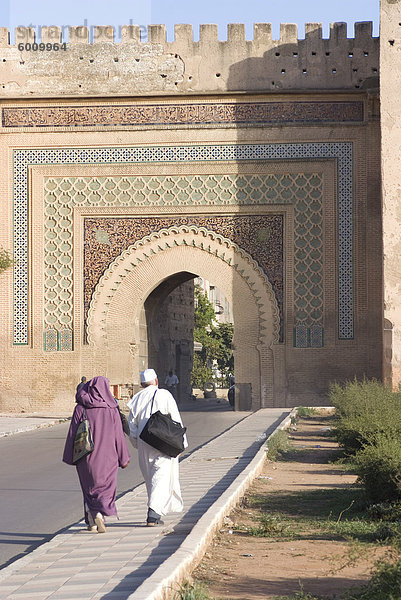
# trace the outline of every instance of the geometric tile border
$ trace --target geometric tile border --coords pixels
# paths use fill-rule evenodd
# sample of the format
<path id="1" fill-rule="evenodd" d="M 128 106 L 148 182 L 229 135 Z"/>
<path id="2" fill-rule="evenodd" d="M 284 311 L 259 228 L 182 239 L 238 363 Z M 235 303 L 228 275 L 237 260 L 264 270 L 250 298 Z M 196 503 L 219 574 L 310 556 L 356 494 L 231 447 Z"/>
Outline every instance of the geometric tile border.
<path id="1" fill-rule="evenodd" d="M 344 340 L 354 339 L 353 254 L 353 142 L 307 142 L 305 143 L 251 144 L 172 146 L 73 148 L 18 149 L 13 151 L 13 176 L 14 212 L 13 216 L 14 234 L 14 298 L 13 341 L 15 345 L 27 345 L 29 341 L 28 314 L 29 284 L 28 245 L 28 169 L 30 165 L 104 164 L 176 162 L 243 161 L 337 159 L 337 192 L 338 236 L 337 241 L 338 263 L 338 338 Z"/>

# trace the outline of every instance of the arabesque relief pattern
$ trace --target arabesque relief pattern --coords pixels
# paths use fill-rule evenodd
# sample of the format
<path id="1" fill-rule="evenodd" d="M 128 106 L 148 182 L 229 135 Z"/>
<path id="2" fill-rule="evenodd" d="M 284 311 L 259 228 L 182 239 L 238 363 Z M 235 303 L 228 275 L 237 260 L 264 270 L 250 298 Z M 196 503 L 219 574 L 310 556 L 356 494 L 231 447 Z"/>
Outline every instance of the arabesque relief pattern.
<path id="1" fill-rule="evenodd" d="M 95 288 L 88 311 L 88 342 L 107 346 L 107 331 L 106 324 L 108 316 L 108 309 L 116 292 L 123 281 L 145 263 L 148 258 L 184 246 L 206 252 L 233 268 L 246 282 L 248 288 L 252 291 L 259 314 L 259 337 L 258 344 L 263 347 L 279 341 L 280 329 L 280 318 L 278 305 L 270 282 L 258 264 L 250 255 L 231 240 L 211 230 L 193 225 L 182 225 L 161 229 L 148 235 L 131 245 L 125 250 L 107 267 Z"/>
<path id="2" fill-rule="evenodd" d="M 337 101 L 313 102 L 298 101 L 293 102 L 212 103 L 174 104 L 163 105 L 157 104 L 144 104 L 136 106 L 115 106 L 21 107 L 7 107 L 2 109 L 2 127 L 85 127 L 102 125 L 113 126 L 138 126 L 189 125 L 250 124 L 298 123 L 302 125 L 313 123 L 336 122 L 362 122 L 364 118 L 364 107 L 361 101 Z"/>
<path id="3" fill-rule="evenodd" d="M 85 218 L 85 231 L 84 235 L 85 251 L 84 274 L 85 286 L 84 290 L 85 312 L 86 316 L 94 289 L 109 264 L 129 246 L 151 234 L 173 227 L 185 226 L 208 230 L 230 240 L 247 252 L 263 271 L 271 284 L 279 310 L 281 326 L 280 331 L 280 341 L 283 341 L 283 289 L 284 285 L 283 252 L 283 215 L 247 216 L 235 216 L 200 217 L 192 216 L 181 217 L 107 218 Z"/>

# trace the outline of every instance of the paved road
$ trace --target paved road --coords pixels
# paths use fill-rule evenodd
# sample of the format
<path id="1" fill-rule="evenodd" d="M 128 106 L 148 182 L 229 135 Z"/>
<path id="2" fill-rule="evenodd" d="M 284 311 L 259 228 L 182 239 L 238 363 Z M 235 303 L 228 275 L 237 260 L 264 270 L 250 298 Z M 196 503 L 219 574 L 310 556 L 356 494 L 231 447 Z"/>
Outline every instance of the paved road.
<path id="1" fill-rule="evenodd" d="M 75 469 L 60 462 L 68 425 L 64 423 L 49 428 L 37 430 L 0 439 L 0 524 L 0 568 L 22 556 L 67 527 L 82 518 L 82 498 Z M 182 408 L 183 420 L 188 429 L 189 446 L 183 458 L 197 448 L 215 437 L 249 414 L 242 412 L 233 412 L 225 402 L 204 401 L 200 400 Z M 118 495 L 122 494 L 141 483 L 142 479 L 137 462 L 135 450 L 130 445 L 131 455 L 131 462 L 128 468 L 119 472 Z M 144 506 L 144 518 L 146 513 Z"/>

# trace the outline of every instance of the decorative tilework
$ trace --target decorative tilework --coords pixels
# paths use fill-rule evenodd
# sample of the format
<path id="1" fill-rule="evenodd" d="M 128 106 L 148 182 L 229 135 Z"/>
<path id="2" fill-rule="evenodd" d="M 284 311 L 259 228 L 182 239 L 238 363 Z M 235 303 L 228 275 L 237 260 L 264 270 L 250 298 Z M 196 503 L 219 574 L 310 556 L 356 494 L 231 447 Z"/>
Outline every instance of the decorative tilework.
<path id="1" fill-rule="evenodd" d="M 324 331 L 323 327 L 317 324 L 315 324 L 310 327 L 310 344 L 312 348 L 318 348 L 323 347 L 324 343 Z"/>
<path id="2" fill-rule="evenodd" d="M 302 187 L 303 194 L 294 205 L 295 214 L 294 219 L 294 321 L 296 332 L 296 347 L 321 347 L 322 343 L 323 319 L 323 215 L 322 188 L 322 179 L 316 175 L 306 178 L 301 172 L 297 178 L 298 186 Z"/>
<path id="3" fill-rule="evenodd" d="M 69 177 L 51 177 L 46 179 L 46 202 L 50 205 L 53 201 L 58 206 L 64 205 L 65 214 L 72 211 L 72 205 L 81 206 L 188 206 L 199 206 L 222 205 L 238 206 L 282 204 L 292 204 L 295 198 L 300 199 L 306 192 L 301 188 L 306 185 L 309 193 L 315 186 L 314 179 L 319 178 L 317 174 L 302 174 L 302 179 L 296 174 L 235 174 L 147 176 Z M 321 194 L 320 184 L 315 193 Z"/>
<path id="4" fill-rule="evenodd" d="M 123 217 L 119 218 L 101 217 L 86 217 L 84 221 L 84 244 L 85 248 L 84 265 L 84 301 L 86 318 L 94 290 L 105 270 L 124 250 L 146 236 L 172 227 L 193 226 L 215 232 L 232 241 L 251 256 L 262 270 L 271 284 L 278 305 L 280 317 L 280 341 L 283 341 L 283 297 L 284 279 L 283 256 L 283 215 L 270 214 L 262 216 L 212 216 L 198 217 L 194 216 L 180 217 Z M 263 232 L 263 241 L 260 240 L 260 232 Z M 103 232 L 99 240 L 98 231 Z"/>
<path id="5" fill-rule="evenodd" d="M 70 329 L 63 329 L 59 331 L 55 329 L 51 328 L 47 328 L 44 332 L 44 351 L 69 351 L 73 349 L 73 331 Z"/>
<path id="6" fill-rule="evenodd" d="M 364 104 L 359 101 L 346 101 L 340 102 L 326 101 L 292 102 L 215 103 L 155 104 L 104 106 L 7 107 L 2 109 L 2 127 L 78 127 L 103 126 L 157 126 L 185 125 L 252 124 L 298 123 L 304 125 L 317 122 L 321 123 L 330 122 L 360 122 L 364 120 Z"/>
<path id="7" fill-rule="evenodd" d="M 305 325 L 299 325 L 294 328 L 294 347 L 301 348 L 306 348 L 310 346 L 310 332 L 309 328 Z"/>
<path id="8" fill-rule="evenodd" d="M 352 169 L 353 159 L 351 142 L 308 143 L 233 145 L 218 145 L 150 147 L 80 148 L 22 149 L 14 150 L 14 280 L 14 344 L 28 344 L 28 182 L 27 173 L 29 165 L 58 164 L 109 164 L 188 161 L 233 161 L 308 159 L 337 158 L 338 190 L 338 241 L 339 339 L 353 339 L 353 220 Z"/>
<path id="9" fill-rule="evenodd" d="M 60 328 L 67 324 L 72 328 L 72 235 L 72 206 L 111 206 L 192 205 L 232 205 L 295 204 L 295 294 L 296 323 L 308 318 L 310 324 L 323 322 L 322 194 L 322 176 L 318 173 L 271 174 L 157 176 L 61 177 L 46 177 L 45 182 L 45 240 L 50 240 L 45 245 L 45 328 L 54 326 Z M 94 240 L 85 239 L 85 264 L 91 266 L 84 273 L 86 315 L 91 295 L 100 273 L 126 246 L 155 228 L 172 226 L 172 219 L 153 219 L 124 220 L 114 219 L 106 220 L 107 228 L 101 226 L 102 221 L 96 221 L 96 235 L 92 236 L 98 242 L 94 256 L 89 260 L 89 249 Z M 264 256 L 272 241 L 272 231 L 268 216 L 265 229 L 259 222 L 260 218 L 255 217 L 240 240 L 239 233 L 245 226 L 240 218 L 204 219 L 205 227 L 219 232 L 245 249 L 259 262 L 272 284 L 280 311 L 281 331 L 279 340 L 283 342 L 283 304 L 282 243 L 279 256 Z M 178 218 L 175 222 L 179 225 L 188 223 L 187 219 Z M 55 228 L 57 214 L 62 226 Z M 203 226 L 198 219 L 192 219 L 195 224 Z M 93 266 L 103 264 L 101 271 Z M 135 234 L 130 230 L 135 221 Z M 248 248 L 252 239 L 254 245 Z M 227 222 L 231 225 L 225 228 Z"/>
<path id="10" fill-rule="evenodd" d="M 54 329 L 48 329 L 44 331 L 44 349 L 47 351 L 54 351 L 58 350 L 58 332 Z"/>
<path id="11" fill-rule="evenodd" d="M 59 349 L 62 350 L 72 350 L 73 348 L 73 333 L 71 329 L 64 329 L 59 332 Z"/>

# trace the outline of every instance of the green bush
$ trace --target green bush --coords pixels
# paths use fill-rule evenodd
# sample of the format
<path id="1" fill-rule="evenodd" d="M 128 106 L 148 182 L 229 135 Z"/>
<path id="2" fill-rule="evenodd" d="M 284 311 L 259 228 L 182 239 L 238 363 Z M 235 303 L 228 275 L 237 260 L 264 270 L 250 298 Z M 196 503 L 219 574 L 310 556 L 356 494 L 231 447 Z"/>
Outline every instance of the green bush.
<path id="1" fill-rule="evenodd" d="M 205 587 L 202 583 L 197 581 L 191 582 L 186 581 L 182 584 L 179 589 L 174 596 L 174 600 L 212 600 Z"/>
<path id="2" fill-rule="evenodd" d="M 349 456 L 354 454 L 366 445 L 374 445 L 377 439 L 384 434 L 390 437 L 399 437 L 401 433 L 401 413 L 399 409 L 401 402 L 401 393 L 395 393 L 389 388 L 374 380 L 370 381 L 366 380 L 359 382 L 355 380 L 342 386 L 335 384 L 330 388 L 330 401 L 336 410 L 336 427 L 334 431 L 338 442 Z"/>
<path id="3" fill-rule="evenodd" d="M 0 247 L 0 273 L 1 273 L 11 267 L 13 263 L 13 261 L 11 258 L 10 253 L 6 250 L 4 248 Z"/>
<path id="4" fill-rule="evenodd" d="M 393 562 L 383 560 L 377 566 L 368 585 L 355 592 L 348 592 L 343 596 L 344 600 L 401 600 L 401 559 Z"/>
<path id="5" fill-rule="evenodd" d="M 317 414 L 317 410 L 313 408 L 309 407 L 298 406 L 297 411 L 297 417 L 302 418 L 307 418 L 315 416 Z"/>
<path id="6" fill-rule="evenodd" d="M 355 468 L 360 482 L 363 484 L 369 501 L 374 503 L 387 502 L 393 502 L 401 499 L 401 447 L 399 439 L 386 434 L 375 436 L 374 444 L 369 445 L 358 452 L 355 456 Z"/>
<path id="7" fill-rule="evenodd" d="M 266 457 L 270 460 L 275 461 L 283 454 L 289 451 L 291 447 L 290 442 L 286 433 L 284 430 L 278 430 L 267 440 Z"/>
<path id="8" fill-rule="evenodd" d="M 370 517 L 375 520 L 395 522 L 397 521 L 401 523 L 401 501 L 394 502 L 383 502 L 375 504 L 371 504 L 367 509 L 367 511 Z"/>

